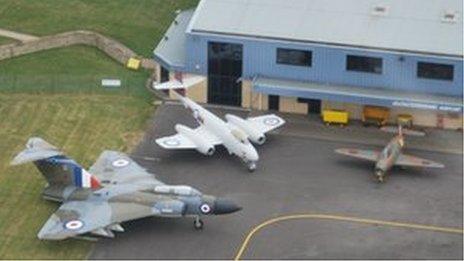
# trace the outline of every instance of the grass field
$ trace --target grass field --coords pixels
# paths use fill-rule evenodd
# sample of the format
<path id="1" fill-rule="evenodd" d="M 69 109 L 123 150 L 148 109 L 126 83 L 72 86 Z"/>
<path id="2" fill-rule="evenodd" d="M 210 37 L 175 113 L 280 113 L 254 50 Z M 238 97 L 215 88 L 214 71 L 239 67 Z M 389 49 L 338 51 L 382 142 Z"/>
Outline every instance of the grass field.
<path id="1" fill-rule="evenodd" d="M 1 37 L 0 38 L 0 45 L 11 43 L 15 42 L 15 40 L 9 38 Z"/>
<path id="2" fill-rule="evenodd" d="M 93 243 L 75 240 L 59 242 L 48 242 L 37 240 L 36 235 L 41 227 L 58 206 L 42 199 L 40 194 L 45 182 L 37 170 L 31 164 L 15 167 L 8 166 L 14 154 L 21 150 L 30 136 L 39 136 L 62 148 L 85 167 L 89 167 L 103 149 L 130 151 L 141 137 L 151 114 L 154 110 L 152 103 L 153 97 L 144 86 L 149 73 L 145 71 L 130 71 L 113 61 L 95 48 L 76 46 L 70 48 L 45 51 L 0 62 L 0 138 L 0 233 L 0 259 L 82 259 L 86 257 Z M 135 1 L 117 0 L 69 0 L 65 1 L 45 0 L 39 1 L 17 0 L 0 0 L 0 28 L 8 29 L 38 35 L 45 35 L 72 30 L 85 29 L 93 30 L 117 39 L 140 54 L 150 57 L 153 49 L 175 16 L 175 10 L 194 7 L 199 0 L 139 0 Z M 122 80 L 122 88 L 106 89 L 100 86 L 102 78 L 114 78 Z M 0 44 L 12 41 L 0 37 Z"/>
<path id="3" fill-rule="evenodd" d="M 36 234 L 47 219 L 56 209 L 59 205 L 42 200 L 40 196 L 41 190 L 45 184 L 44 180 L 32 164 L 10 168 L 9 164 L 14 154 L 22 150 L 25 143 L 30 136 L 39 136 L 60 147 L 70 156 L 88 168 L 102 150 L 109 149 L 127 151 L 136 144 L 141 135 L 147 119 L 153 109 L 149 104 L 131 96 L 114 98 L 114 95 L 60 95 L 0 94 L 0 114 L 2 118 L 0 132 L 0 192 L 0 223 L 0 259 L 80 259 L 85 258 L 92 244 L 88 242 L 73 240 L 58 242 L 41 241 L 37 239 Z"/>
<path id="4" fill-rule="evenodd" d="M 154 47 L 159 41 L 174 17 L 176 9 L 187 9 L 197 6 L 198 0 L 139 0 L 135 1 L 119 0 L 68 0 L 64 1 L 48 0 L 35 1 L 23 0 L 0 0 L 0 27 L 7 29 L 38 35 L 47 35 L 71 30 L 88 29 L 103 33 L 124 43 L 139 54 L 150 57 Z"/>
<path id="5" fill-rule="evenodd" d="M 45 51 L 0 62 L 0 90 L 4 93 L 24 92 L 35 93 L 81 93 L 131 95 L 141 97 L 151 97 L 148 91 L 143 87 L 149 75 L 147 71 L 131 71 L 114 61 L 96 48 L 81 46 L 75 46 L 67 48 Z M 110 90 L 101 87 L 101 80 L 105 78 L 120 79 L 122 82 L 122 88 Z"/>
<path id="6" fill-rule="evenodd" d="M 37 170 L 30 164 L 13 168 L 8 165 L 14 154 L 21 150 L 30 136 L 39 136 L 62 148 L 85 167 L 89 167 L 103 149 L 110 149 L 128 151 L 135 145 L 143 133 L 148 118 L 154 110 L 151 104 L 153 97 L 145 87 L 145 82 L 150 73 L 143 71 L 131 71 L 116 63 L 95 48 L 77 46 L 72 48 L 52 50 L 24 56 L 0 62 L 0 138 L 0 210 L 0 259 L 84 259 L 93 245 L 88 242 L 70 240 L 62 242 L 44 242 L 37 239 L 36 235 L 44 223 L 59 205 L 42 200 L 40 194 L 45 182 Z M 122 80 L 123 86 L 117 89 L 106 89 L 100 86 L 101 78 L 116 78 Z"/>

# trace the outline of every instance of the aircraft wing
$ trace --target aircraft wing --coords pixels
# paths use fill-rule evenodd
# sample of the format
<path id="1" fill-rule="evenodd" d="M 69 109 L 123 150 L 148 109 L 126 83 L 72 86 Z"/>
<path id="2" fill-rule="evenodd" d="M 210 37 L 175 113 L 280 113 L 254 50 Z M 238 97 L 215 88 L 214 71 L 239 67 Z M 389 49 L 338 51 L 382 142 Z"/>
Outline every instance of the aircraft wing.
<path id="1" fill-rule="evenodd" d="M 348 156 L 362 159 L 372 161 L 377 161 L 378 158 L 380 153 L 379 151 L 370 150 L 350 149 L 339 149 L 335 150 L 336 153 Z"/>
<path id="2" fill-rule="evenodd" d="M 253 117 L 247 118 L 248 123 L 249 122 L 259 130 L 263 132 L 264 133 L 266 133 L 279 127 L 285 124 L 285 120 L 284 120 L 280 117 L 274 114 L 268 114 L 270 115 L 266 115 L 255 117 Z"/>
<path id="3" fill-rule="evenodd" d="M 428 160 L 408 155 L 402 154 L 401 154 L 395 163 L 395 165 L 402 166 L 419 167 L 440 168 L 444 168 L 443 164 Z"/>
<path id="4" fill-rule="evenodd" d="M 196 149 L 197 145 L 191 140 L 187 137 L 179 133 L 178 134 L 157 139 L 156 142 L 157 144 L 166 149 Z M 215 146 L 224 143 L 218 138 L 209 132 L 203 125 L 194 130 L 195 133 L 204 139 L 205 139 Z"/>
<path id="5" fill-rule="evenodd" d="M 60 240 L 88 233 L 92 233 L 109 237 L 113 237 L 112 228 L 119 225 L 122 222 L 150 216 L 161 215 L 164 208 L 170 208 L 183 209 L 185 204 L 177 200 L 160 201 L 153 205 L 116 202 L 102 201 L 72 201 L 64 203 L 47 221 L 38 234 L 39 239 L 50 240 Z M 119 231 L 122 232 L 121 228 L 119 227 Z"/>
<path id="6" fill-rule="evenodd" d="M 152 185 L 163 184 L 155 179 L 154 175 L 148 172 L 134 161 L 127 155 L 123 153 L 114 151 L 104 151 L 99 157 L 96 162 L 92 165 L 88 171 L 92 174 L 97 177 L 102 185 L 127 183 L 134 184 L 143 184 Z"/>

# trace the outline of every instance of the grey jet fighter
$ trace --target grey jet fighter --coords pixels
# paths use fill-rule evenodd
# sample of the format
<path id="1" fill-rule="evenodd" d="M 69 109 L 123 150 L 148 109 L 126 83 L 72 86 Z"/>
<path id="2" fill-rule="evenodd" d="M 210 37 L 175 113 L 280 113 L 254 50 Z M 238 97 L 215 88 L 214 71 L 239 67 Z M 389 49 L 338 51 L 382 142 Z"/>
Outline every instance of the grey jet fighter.
<path id="1" fill-rule="evenodd" d="M 334 152 L 344 155 L 375 162 L 375 176 L 379 182 L 384 182 L 386 173 L 394 166 L 411 167 L 436 168 L 444 168 L 444 165 L 436 162 L 408 155 L 403 154 L 402 150 L 404 146 L 404 134 L 407 134 L 417 136 L 423 136 L 424 134 L 420 132 L 406 129 L 403 134 L 403 130 L 400 125 L 398 128 L 398 133 L 387 145 L 382 151 L 353 149 L 349 148 L 338 149 Z M 383 128 L 384 131 L 391 132 L 392 128 Z"/>
<path id="2" fill-rule="evenodd" d="M 157 180 L 154 175 L 149 173 L 126 155 L 122 153 L 113 151 L 104 151 L 93 166 L 87 171 L 73 160 L 67 157 L 55 147 L 39 138 L 30 138 L 25 149 L 14 158 L 11 164 L 16 165 L 32 161 L 48 182 L 42 193 L 45 199 L 62 203 L 58 210 L 50 217 L 38 234 L 38 239 L 49 240 L 59 240 L 75 237 L 85 238 L 86 234 L 114 238 L 114 232 L 123 232 L 122 222 L 151 216 L 160 217 L 193 217 L 195 229 L 203 229 L 203 223 L 199 216 L 208 215 L 216 215 L 232 213 L 242 209 L 231 201 L 204 194 L 189 186 L 177 186 L 167 185 Z"/>

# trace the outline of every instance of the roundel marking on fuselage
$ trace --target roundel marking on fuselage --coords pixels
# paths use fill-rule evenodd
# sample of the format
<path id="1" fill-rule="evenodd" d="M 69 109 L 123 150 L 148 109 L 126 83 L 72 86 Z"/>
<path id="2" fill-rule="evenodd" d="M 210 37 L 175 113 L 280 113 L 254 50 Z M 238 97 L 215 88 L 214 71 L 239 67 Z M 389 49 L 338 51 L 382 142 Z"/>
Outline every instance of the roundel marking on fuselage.
<path id="1" fill-rule="evenodd" d="M 211 210 L 211 208 L 208 204 L 204 203 L 206 204 L 202 204 L 200 207 L 201 212 L 205 214 L 208 214 Z"/>
<path id="2" fill-rule="evenodd" d="M 72 220 L 65 223 L 65 225 L 64 225 L 66 229 L 71 230 L 77 230 L 81 229 L 84 225 L 84 223 L 80 220 L 75 219 L 77 220 Z"/>
<path id="3" fill-rule="evenodd" d="M 163 143 L 168 146 L 179 146 L 180 144 L 180 142 L 176 139 L 168 139 L 163 142 Z"/>
<path id="4" fill-rule="evenodd" d="M 275 125 L 279 124 L 280 120 L 276 118 L 267 118 L 263 120 L 263 123 L 266 125 L 271 126 L 275 126 Z"/>
<path id="5" fill-rule="evenodd" d="M 127 159 L 121 158 L 119 159 L 118 159 L 112 162 L 112 165 L 115 167 L 124 167 L 128 165 L 129 165 L 130 162 Z"/>

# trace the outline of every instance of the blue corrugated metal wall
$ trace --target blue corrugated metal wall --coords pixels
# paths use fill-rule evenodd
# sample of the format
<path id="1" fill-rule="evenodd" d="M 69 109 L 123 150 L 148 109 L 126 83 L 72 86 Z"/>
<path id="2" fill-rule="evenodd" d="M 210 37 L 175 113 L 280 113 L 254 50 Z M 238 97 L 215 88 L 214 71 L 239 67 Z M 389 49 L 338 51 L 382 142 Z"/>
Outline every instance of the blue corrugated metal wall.
<path id="1" fill-rule="evenodd" d="M 210 35 L 196 35 L 190 34 L 187 38 L 187 71 L 198 74 L 207 74 L 207 46 L 209 41 L 237 43 L 243 44 L 244 57 L 243 76 L 248 78 L 258 75 L 276 78 L 346 85 L 351 85 L 369 87 L 381 87 L 414 92 L 440 94 L 454 96 L 462 96 L 463 92 L 463 61 L 458 59 L 444 59 L 436 57 L 430 57 L 353 49 L 345 49 L 309 44 L 298 44 L 287 42 L 252 39 L 245 38 L 221 37 Z M 418 61 L 454 64 L 454 81 L 431 80 L 416 78 Z M 365 55 L 383 58 L 383 74 L 378 74 L 346 71 L 346 54 Z M 291 48 L 312 50 L 312 67 L 303 67 L 276 64 L 276 48 Z M 399 60 L 402 55 L 404 57 L 403 61 Z"/>

